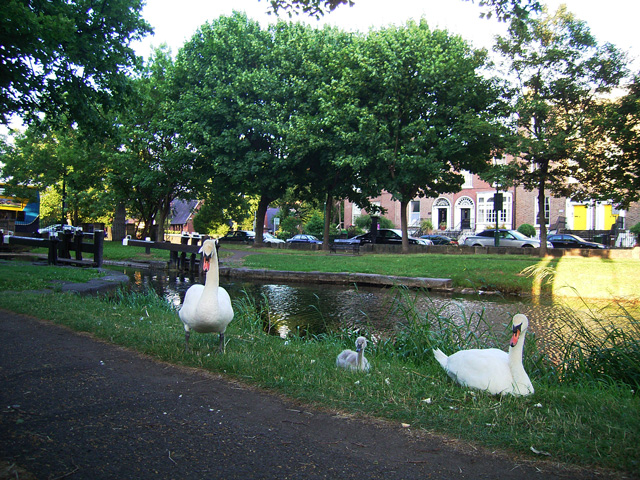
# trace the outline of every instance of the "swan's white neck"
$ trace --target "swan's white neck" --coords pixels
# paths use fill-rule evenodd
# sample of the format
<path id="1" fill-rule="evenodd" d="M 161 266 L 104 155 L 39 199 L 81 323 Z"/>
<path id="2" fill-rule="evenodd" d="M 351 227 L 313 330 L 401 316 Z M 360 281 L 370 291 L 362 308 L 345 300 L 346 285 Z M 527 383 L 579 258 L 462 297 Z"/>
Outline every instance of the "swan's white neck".
<path id="1" fill-rule="evenodd" d="M 217 293 L 219 285 L 219 276 L 218 259 L 216 249 L 214 248 L 210 261 L 209 270 L 205 274 L 205 283 L 203 295 L 201 297 L 201 302 L 204 301 L 210 304 L 218 305 L 218 295 Z"/>
<path id="2" fill-rule="evenodd" d="M 357 360 L 356 364 L 358 369 L 362 369 L 363 361 L 363 352 L 361 347 L 357 352 Z"/>
<path id="3" fill-rule="evenodd" d="M 528 383 L 529 379 L 524 368 L 522 358 L 523 360 L 523 349 L 526 331 L 523 331 L 519 337 L 515 346 L 509 348 L 509 358 L 508 362 L 514 381 L 519 384 L 522 383 Z"/>

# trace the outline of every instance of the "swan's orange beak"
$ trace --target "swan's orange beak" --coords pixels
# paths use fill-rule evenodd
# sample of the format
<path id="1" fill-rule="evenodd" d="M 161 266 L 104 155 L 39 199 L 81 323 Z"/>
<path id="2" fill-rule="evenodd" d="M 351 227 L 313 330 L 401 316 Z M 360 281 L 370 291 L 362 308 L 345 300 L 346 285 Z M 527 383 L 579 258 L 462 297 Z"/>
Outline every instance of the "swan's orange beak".
<path id="1" fill-rule="evenodd" d="M 510 342 L 510 346 L 514 348 L 517 343 L 521 332 L 521 325 L 519 325 L 513 327 L 513 334 Z"/>
<path id="2" fill-rule="evenodd" d="M 211 255 L 203 255 L 203 263 L 202 268 L 205 273 L 210 269 L 210 265 Z"/>

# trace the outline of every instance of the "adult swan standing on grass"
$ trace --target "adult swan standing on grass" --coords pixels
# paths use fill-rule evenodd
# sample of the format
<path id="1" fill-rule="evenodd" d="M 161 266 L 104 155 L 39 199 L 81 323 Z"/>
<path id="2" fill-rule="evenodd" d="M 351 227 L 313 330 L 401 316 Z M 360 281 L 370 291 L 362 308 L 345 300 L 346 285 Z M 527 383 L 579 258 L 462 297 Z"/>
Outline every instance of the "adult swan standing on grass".
<path id="1" fill-rule="evenodd" d="M 513 334 L 508 353 L 495 348 L 462 350 L 450 356 L 446 355 L 438 349 L 434 349 L 434 356 L 452 379 L 464 386 L 487 391 L 492 394 L 511 394 L 516 396 L 534 394 L 534 388 L 523 366 L 522 359 L 526 331 L 528 327 L 528 318 L 524 315 L 518 314 L 513 317 Z"/>
<path id="2" fill-rule="evenodd" d="M 360 336 L 356 340 L 356 350 L 355 352 L 349 349 L 343 350 L 338 356 L 336 360 L 336 366 L 352 370 L 357 370 L 368 371 L 370 367 L 368 360 L 364 356 L 364 349 L 366 348 L 367 342 L 365 337 Z"/>
<path id="3" fill-rule="evenodd" d="M 219 286 L 219 274 L 216 244 L 214 240 L 206 240 L 198 252 L 202 254 L 202 268 L 206 276 L 205 285 L 195 284 L 188 289 L 185 295 L 182 307 L 179 312 L 179 317 L 184 324 L 185 332 L 185 350 L 189 352 L 189 339 L 191 330 L 201 333 L 208 333 L 215 332 L 219 333 L 219 345 L 218 349 L 221 354 L 224 350 L 224 333 L 228 324 L 232 321 L 234 314 L 230 298 L 226 290 Z"/>

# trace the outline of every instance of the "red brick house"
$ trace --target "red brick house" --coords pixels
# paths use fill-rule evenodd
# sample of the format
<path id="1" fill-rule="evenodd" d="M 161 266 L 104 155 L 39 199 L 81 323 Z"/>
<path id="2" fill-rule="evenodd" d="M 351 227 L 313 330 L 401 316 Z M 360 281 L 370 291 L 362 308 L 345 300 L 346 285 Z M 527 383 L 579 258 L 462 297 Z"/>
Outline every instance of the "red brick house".
<path id="1" fill-rule="evenodd" d="M 423 220 L 430 219 L 435 229 L 440 228 L 450 232 L 467 233 L 481 231 L 487 228 L 495 227 L 496 221 L 493 205 L 493 197 L 496 192 L 495 188 L 475 175 L 465 173 L 465 182 L 459 192 L 452 194 L 444 194 L 436 198 L 417 198 L 409 204 L 408 220 L 410 230 L 417 230 Z M 548 227 L 555 227 L 558 221 L 564 222 L 564 228 L 571 230 L 610 230 L 620 217 L 619 226 L 627 229 L 640 221 L 640 203 L 633 204 L 628 211 L 619 211 L 609 202 L 575 202 L 563 197 L 547 196 L 545 212 Z M 523 224 L 531 224 L 539 230 L 537 217 L 538 205 L 538 191 L 527 191 L 522 187 L 515 187 L 502 192 L 503 196 L 503 206 L 498 222 L 500 227 L 516 229 Z M 384 216 L 391 220 L 396 227 L 400 228 L 400 203 L 392 200 L 390 194 L 384 193 L 379 197 L 372 199 L 374 203 L 386 209 Z M 358 206 L 346 201 L 344 205 L 344 222 L 347 227 L 354 223 L 355 218 L 363 213 Z"/>

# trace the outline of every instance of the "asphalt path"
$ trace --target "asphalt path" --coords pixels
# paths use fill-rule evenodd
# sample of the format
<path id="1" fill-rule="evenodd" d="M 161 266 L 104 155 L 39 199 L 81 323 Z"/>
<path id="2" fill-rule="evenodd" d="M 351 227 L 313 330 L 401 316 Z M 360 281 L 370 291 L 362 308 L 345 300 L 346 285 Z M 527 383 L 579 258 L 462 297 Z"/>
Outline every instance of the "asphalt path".
<path id="1" fill-rule="evenodd" d="M 369 418 L 355 418 L 333 411 L 315 409 L 202 370 L 173 366 L 44 321 L 0 310 L 0 334 L 3 340 L 0 350 L 0 468 L 0 478 L 77 479 L 400 479 L 580 479 L 608 477 L 586 470 L 570 470 L 552 462 L 539 462 L 474 447 L 464 443 Z"/>

